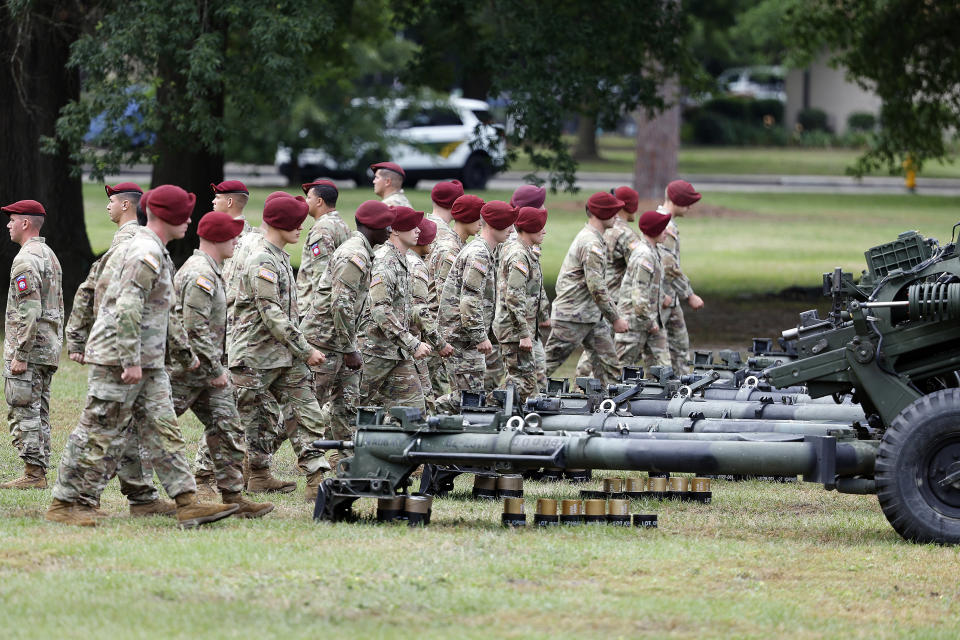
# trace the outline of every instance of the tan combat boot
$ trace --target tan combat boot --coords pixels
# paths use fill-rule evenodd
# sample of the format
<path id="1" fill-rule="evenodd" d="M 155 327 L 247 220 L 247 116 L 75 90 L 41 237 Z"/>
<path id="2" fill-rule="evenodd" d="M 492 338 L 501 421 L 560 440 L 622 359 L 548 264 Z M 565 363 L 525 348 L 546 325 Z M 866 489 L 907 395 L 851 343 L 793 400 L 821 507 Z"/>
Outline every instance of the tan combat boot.
<path id="1" fill-rule="evenodd" d="M 184 492 L 175 497 L 177 508 L 177 518 L 182 528 L 192 528 L 217 521 L 229 516 L 238 510 L 239 506 L 235 504 L 202 503 L 197 501 L 197 496 L 195 492 Z"/>
<path id="2" fill-rule="evenodd" d="M 322 482 L 325 469 L 320 469 L 308 475 L 307 480 L 304 497 L 306 502 L 311 503 L 316 502 L 319 485 Z"/>
<path id="3" fill-rule="evenodd" d="M 257 503 L 247 499 L 239 492 L 223 492 L 221 501 L 225 504 L 236 504 L 240 508 L 232 515 L 239 518 L 259 518 L 273 511 L 274 505 L 270 502 Z"/>
<path id="4" fill-rule="evenodd" d="M 0 489 L 47 489 L 47 484 L 44 467 L 27 463 L 25 466 L 25 471 L 23 476 L 14 480 L 1 484 Z"/>
<path id="5" fill-rule="evenodd" d="M 206 473 L 199 473 L 195 475 L 195 482 L 197 487 L 197 491 L 199 499 L 211 499 L 216 498 L 219 492 L 216 483 L 214 474 Z"/>
<path id="6" fill-rule="evenodd" d="M 151 502 L 142 504 L 130 504 L 130 515 L 136 517 L 147 517 L 157 515 L 174 517 L 178 511 L 177 505 L 173 501 L 158 499 Z"/>
<path id="7" fill-rule="evenodd" d="M 268 466 L 261 469 L 255 469 L 251 468 L 248 477 L 247 486 L 247 490 L 252 493 L 261 492 L 269 492 L 288 493 L 296 490 L 296 483 L 282 481 L 273 477 Z"/>
<path id="8" fill-rule="evenodd" d="M 45 519 L 52 522 L 78 526 L 85 526 L 92 527 L 97 525 L 97 519 L 92 515 L 93 509 L 89 507 L 85 509 L 78 509 L 78 503 L 69 502 L 53 499 L 52 503 L 45 514 Z"/>

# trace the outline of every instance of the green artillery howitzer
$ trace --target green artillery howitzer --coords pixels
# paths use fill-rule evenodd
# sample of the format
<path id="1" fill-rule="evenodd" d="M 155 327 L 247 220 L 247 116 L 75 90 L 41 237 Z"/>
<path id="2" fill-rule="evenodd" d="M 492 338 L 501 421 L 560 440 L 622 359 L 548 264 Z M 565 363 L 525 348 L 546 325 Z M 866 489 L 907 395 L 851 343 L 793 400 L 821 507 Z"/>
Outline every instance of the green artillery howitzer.
<path id="1" fill-rule="evenodd" d="M 797 341 L 798 360 L 767 369 L 766 378 L 777 387 L 805 384 L 811 396 L 822 397 L 851 393 L 868 414 L 877 414 L 883 431 L 873 475 L 880 506 L 895 529 L 906 539 L 923 542 L 960 543 L 960 312 L 960 259 L 954 241 L 942 247 L 935 239 L 925 239 L 916 232 L 906 232 L 893 241 L 866 251 L 867 268 L 857 284 L 851 275 L 838 269 L 824 276 L 824 292 L 833 298 L 833 307 L 827 318 L 820 318 L 816 311 L 804 312 L 797 327 L 784 333 L 784 338 Z"/>

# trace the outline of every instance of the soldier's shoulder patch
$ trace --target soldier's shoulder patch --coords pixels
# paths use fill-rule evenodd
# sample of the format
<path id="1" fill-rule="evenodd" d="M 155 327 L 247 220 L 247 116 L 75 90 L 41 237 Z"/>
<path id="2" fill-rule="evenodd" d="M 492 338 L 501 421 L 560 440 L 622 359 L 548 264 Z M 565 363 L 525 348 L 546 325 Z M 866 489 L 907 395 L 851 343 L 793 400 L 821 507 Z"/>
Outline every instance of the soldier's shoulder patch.
<path id="1" fill-rule="evenodd" d="M 525 275 L 525 276 L 529 274 L 529 269 L 528 265 L 521 260 L 516 260 L 518 261 L 513 262 L 512 266 Z"/>
<path id="2" fill-rule="evenodd" d="M 419 264 L 413 271 L 414 276 L 424 281 L 425 282 L 429 283 L 429 276 L 427 271 L 425 267 Z"/>
<path id="3" fill-rule="evenodd" d="M 26 274 L 21 274 L 15 278 L 15 284 L 17 291 L 21 293 L 25 293 L 29 291 L 30 287 L 28 279 Z"/>
<path id="4" fill-rule="evenodd" d="M 452 264 L 456 262 L 457 255 L 452 252 L 448 252 L 444 258 L 444 259 Z"/>
<path id="5" fill-rule="evenodd" d="M 362 256 L 358 255 L 354 255 L 350 260 L 352 263 L 362 270 L 366 268 L 366 262 Z"/>
<path id="6" fill-rule="evenodd" d="M 639 239 L 635 238 L 633 238 L 628 244 L 628 248 L 632 251 L 636 249 L 639 245 L 640 243 Z"/>
<path id="7" fill-rule="evenodd" d="M 591 247 L 591 251 L 597 255 L 601 257 L 604 257 L 605 255 L 603 250 L 600 246 L 596 245 L 592 245 Z"/>
<path id="8" fill-rule="evenodd" d="M 196 278 L 195 284 L 201 289 L 207 292 L 212 294 L 215 286 L 213 281 L 206 277 L 201 275 Z"/>
<path id="9" fill-rule="evenodd" d="M 278 282 L 278 274 L 275 272 L 265 267 L 260 267 L 258 270 L 257 277 L 272 283 L 275 284 Z"/>
<path id="10" fill-rule="evenodd" d="M 677 228 L 671 225 L 668 225 L 666 229 L 667 234 L 673 238 L 677 238 Z"/>
<path id="11" fill-rule="evenodd" d="M 378 275 L 373 276 L 371 280 L 370 285 L 371 288 L 375 286 L 379 285 L 383 283 L 383 281 L 382 277 L 378 274 Z"/>
<path id="12" fill-rule="evenodd" d="M 148 265 L 151 269 L 157 273 L 159 273 L 161 268 L 160 261 L 156 257 L 151 254 L 145 254 L 141 256 L 141 261 Z"/>
<path id="13" fill-rule="evenodd" d="M 645 258 L 640 261 L 640 267 L 649 272 L 652 273 L 654 272 L 654 265 L 649 259 Z"/>
<path id="14" fill-rule="evenodd" d="M 478 271 L 483 274 L 486 274 L 489 268 L 479 260 L 472 261 L 470 266 Z"/>
<path id="15" fill-rule="evenodd" d="M 320 255 L 321 251 L 321 247 L 319 242 L 315 242 L 310 248 L 310 249 L 312 256 L 316 257 Z"/>

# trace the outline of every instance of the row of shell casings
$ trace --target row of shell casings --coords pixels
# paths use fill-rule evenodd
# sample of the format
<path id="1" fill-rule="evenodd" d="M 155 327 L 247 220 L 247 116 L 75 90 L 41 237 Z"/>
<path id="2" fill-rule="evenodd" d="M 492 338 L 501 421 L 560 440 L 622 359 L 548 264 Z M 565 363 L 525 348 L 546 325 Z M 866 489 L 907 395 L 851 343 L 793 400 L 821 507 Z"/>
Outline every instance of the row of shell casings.
<path id="1" fill-rule="evenodd" d="M 411 494 L 378 499 L 376 518 L 378 522 L 407 521 L 409 526 L 424 526 L 429 524 L 432 512 L 432 495 Z"/>
<path id="2" fill-rule="evenodd" d="M 630 502 L 626 499 L 590 499 L 586 500 L 539 498 L 537 502 L 536 511 L 534 515 L 534 525 L 541 526 L 594 524 L 608 524 L 621 526 L 657 527 L 657 516 L 653 514 L 630 514 Z M 523 526 L 527 524 L 524 509 L 524 500 L 520 498 L 504 498 L 503 524 L 509 526 Z"/>
<path id="3" fill-rule="evenodd" d="M 586 498 L 634 498 L 669 499 L 701 502 L 706 504 L 712 501 L 711 478 L 676 476 L 652 476 L 648 477 L 625 478 L 613 477 L 602 479 L 602 490 L 582 490 L 581 495 Z"/>
<path id="4" fill-rule="evenodd" d="M 473 497 L 478 499 L 523 498 L 523 477 L 518 474 L 508 474 L 498 476 L 476 475 L 474 479 L 474 486 L 472 492 Z"/>

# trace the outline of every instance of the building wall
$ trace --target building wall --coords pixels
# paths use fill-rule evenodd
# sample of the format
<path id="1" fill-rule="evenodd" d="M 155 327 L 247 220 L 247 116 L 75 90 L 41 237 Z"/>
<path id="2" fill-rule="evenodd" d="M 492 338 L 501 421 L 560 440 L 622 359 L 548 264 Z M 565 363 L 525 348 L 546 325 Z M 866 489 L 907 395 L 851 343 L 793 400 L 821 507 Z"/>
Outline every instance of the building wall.
<path id="1" fill-rule="evenodd" d="M 872 92 L 866 91 L 856 84 L 847 80 L 843 69 L 835 69 L 826 64 L 827 57 L 825 53 L 809 66 L 808 106 L 824 110 L 828 116 L 828 121 L 834 132 L 843 134 L 847 127 L 847 117 L 854 112 L 867 112 L 879 115 L 881 100 Z M 785 118 L 787 126 L 792 129 L 796 124 L 797 113 L 805 106 L 804 93 L 804 69 L 791 69 L 787 74 L 785 85 L 787 97 Z"/>

